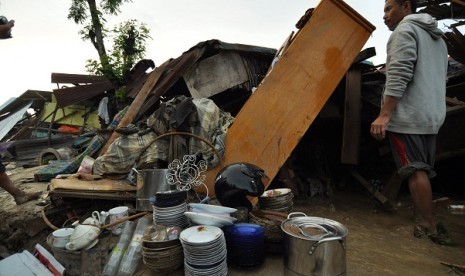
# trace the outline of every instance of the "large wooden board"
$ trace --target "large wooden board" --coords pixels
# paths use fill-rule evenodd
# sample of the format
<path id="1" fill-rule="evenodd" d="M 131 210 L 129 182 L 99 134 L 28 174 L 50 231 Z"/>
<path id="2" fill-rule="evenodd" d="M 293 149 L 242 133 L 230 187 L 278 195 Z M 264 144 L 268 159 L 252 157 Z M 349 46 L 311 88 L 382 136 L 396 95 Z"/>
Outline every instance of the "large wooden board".
<path id="1" fill-rule="evenodd" d="M 53 191 L 57 189 L 71 190 L 92 191 L 136 191 L 136 185 L 131 185 L 129 181 L 125 180 L 113 180 L 109 179 L 91 180 L 88 181 L 75 178 L 69 178 L 65 179 L 51 179 L 51 190 Z"/>
<path id="2" fill-rule="evenodd" d="M 222 166 L 238 162 L 246 162 L 254 164 L 262 168 L 270 181 L 266 185 L 274 178 L 322 108 L 375 28 L 355 11 L 342 1 L 334 0 L 322 0 L 315 9 L 311 19 L 297 34 L 274 68 L 239 112 L 234 123 L 227 133 L 225 158 Z M 206 181 L 211 197 L 214 193 L 214 180 L 221 167 L 216 167 L 206 172 Z"/>

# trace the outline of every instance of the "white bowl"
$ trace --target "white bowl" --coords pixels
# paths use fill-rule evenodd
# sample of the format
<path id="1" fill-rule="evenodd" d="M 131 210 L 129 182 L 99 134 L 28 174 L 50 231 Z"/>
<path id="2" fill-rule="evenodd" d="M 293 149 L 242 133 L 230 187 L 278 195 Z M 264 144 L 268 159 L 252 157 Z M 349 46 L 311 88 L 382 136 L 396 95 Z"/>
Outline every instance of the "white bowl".
<path id="1" fill-rule="evenodd" d="M 225 214 L 229 214 L 233 213 L 237 211 L 237 209 L 233 208 L 226 207 L 217 205 L 206 204 L 194 203 L 189 203 L 189 205 L 192 209 L 193 208 L 211 213 Z"/>
<path id="2" fill-rule="evenodd" d="M 185 216 L 189 218 L 192 222 L 198 225 L 205 225 L 212 226 L 221 227 L 234 224 L 234 223 L 237 219 L 233 217 L 227 218 L 216 216 L 212 214 L 201 213 L 193 212 L 184 212 Z"/>

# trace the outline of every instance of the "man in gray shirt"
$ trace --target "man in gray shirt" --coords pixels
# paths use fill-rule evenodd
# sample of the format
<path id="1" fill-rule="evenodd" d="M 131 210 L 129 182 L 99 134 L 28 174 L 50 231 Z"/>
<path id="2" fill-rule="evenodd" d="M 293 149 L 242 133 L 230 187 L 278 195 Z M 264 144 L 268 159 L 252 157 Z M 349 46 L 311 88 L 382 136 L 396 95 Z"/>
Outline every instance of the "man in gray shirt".
<path id="1" fill-rule="evenodd" d="M 415 209 L 420 216 L 418 223 L 414 228 L 414 235 L 418 237 L 427 236 L 434 242 L 441 244 L 447 244 L 451 243 L 446 230 L 441 223 L 436 224 L 433 217 L 432 190 L 429 178 L 436 176 L 433 169 L 436 151 L 436 136 L 445 119 L 446 111 L 445 98 L 448 61 L 448 54 L 446 45 L 442 38 L 443 33 L 437 26 L 437 21 L 427 14 L 416 14 L 417 0 L 386 0 L 384 10 L 384 22 L 392 32 L 387 44 L 386 79 L 381 108 L 379 115 L 372 123 L 370 131 L 374 138 L 380 140 L 388 137 L 399 174 L 403 179 L 407 179 Z"/>

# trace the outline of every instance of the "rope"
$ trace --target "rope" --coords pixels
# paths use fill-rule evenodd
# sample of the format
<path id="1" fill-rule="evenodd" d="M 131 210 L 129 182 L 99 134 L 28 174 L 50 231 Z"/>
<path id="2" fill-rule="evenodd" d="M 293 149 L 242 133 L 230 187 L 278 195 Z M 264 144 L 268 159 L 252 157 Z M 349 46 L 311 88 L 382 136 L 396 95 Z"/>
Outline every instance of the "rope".
<path id="1" fill-rule="evenodd" d="M 45 206 L 44 207 L 41 211 L 41 214 L 44 221 L 52 230 L 58 230 L 59 228 L 51 223 L 46 216 L 45 212 L 44 210 L 49 206 L 51 205 L 49 204 Z"/>

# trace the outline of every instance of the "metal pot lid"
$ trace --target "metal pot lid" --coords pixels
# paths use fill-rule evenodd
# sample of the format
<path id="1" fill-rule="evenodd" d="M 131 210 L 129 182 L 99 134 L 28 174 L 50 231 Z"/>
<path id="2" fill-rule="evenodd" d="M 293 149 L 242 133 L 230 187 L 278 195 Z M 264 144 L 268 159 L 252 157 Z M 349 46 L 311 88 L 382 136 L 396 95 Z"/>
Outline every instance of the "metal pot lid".
<path id="1" fill-rule="evenodd" d="M 317 241 L 327 238 L 336 237 L 346 238 L 348 232 L 347 228 L 343 225 L 336 221 L 324 218 L 303 216 L 305 217 L 298 217 L 290 218 L 282 222 L 281 229 L 286 233 L 294 237 L 308 240 Z"/>

